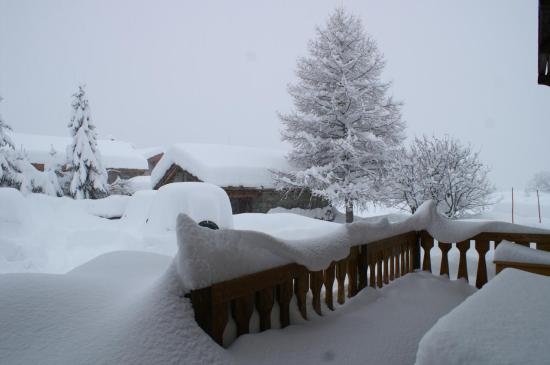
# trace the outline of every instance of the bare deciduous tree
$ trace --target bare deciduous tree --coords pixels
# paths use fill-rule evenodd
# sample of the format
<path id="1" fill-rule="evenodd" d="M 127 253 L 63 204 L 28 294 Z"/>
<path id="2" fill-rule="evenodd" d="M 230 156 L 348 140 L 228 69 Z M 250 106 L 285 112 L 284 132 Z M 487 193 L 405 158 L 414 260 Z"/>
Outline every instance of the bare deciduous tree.
<path id="1" fill-rule="evenodd" d="M 489 169 L 479 161 L 479 152 L 474 152 L 470 146 L 464 146 L 457 140 L 446 137 L 440 138 L 424 136 L 416 139 L 408 149 L 403 148 L 395 156 L 395 161 L 388 178 L 387 200 L 393 205 L 408 208 L 413 214 L 423 202 L 430 199 L 436 201 L 439 211 L 449 217 L 455 217 L 479 211 L 491 204 L 490 195 L 494 190 L 488 179 Z"/>

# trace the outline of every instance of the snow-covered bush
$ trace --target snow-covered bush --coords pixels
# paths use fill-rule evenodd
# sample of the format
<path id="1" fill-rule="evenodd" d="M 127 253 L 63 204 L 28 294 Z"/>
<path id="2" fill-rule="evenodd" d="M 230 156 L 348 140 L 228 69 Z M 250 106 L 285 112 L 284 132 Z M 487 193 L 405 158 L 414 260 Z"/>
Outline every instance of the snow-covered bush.
<path id="1" fill-rule="evenodd" d="M 527 192 L 533 192 L 537 191 L 544 192 L 550 192 L 550 171 L 541 171 L 536 173 L 528 183 L 526 189 Z"/>
<path id="2" fill-rule="evenodd" d="M 70 193 L 76 199 L 90 198 L 94 199 L 103 197 L 108 194 L 107 173 L 106 169 L 103 167 L 100 154 L 97 145 L 97 137 L 94 125 L 91 118 L 88 100 L 86 97 L 84 86 L 80 84 L 78 92 L 73 95 L 72 109 L 73 108 L 71 120 L 68 126 L 73 138 L 72 144 L 68 146 L 67 154 L 69 171 L 71 172 Z"/>
<path id="3" fill-rule="evenodd" d="M 118 175 L 116 179 L 116 180 L 110 184 L 109 185 L 109 193 L 112 195 L 131 195 L 135 192 L 134 188 L 132 184 L 129 180 L 123 179 L 121 179 Z"/>
<path id="4" fill-rule="evenodd" d="M 473 151 L 470 146 L 464 146 L 457 140 L 446 137 L 442 138 L 424 136 L 420 138 L 416 138 L 408 149 L 403 148 L 395 153 L 393 166 L 388 175 L 386 185 L 386 199 L 392 205 L 408 208 L 413 214 L 422 203 L 430 199 L 436 201 L 439 211 L 449 217 L 455 217 L 468 213 L 474 213 L 491 204 L 490 195 L 494 189 L 488 179 L 488 168 L 479 159 L 479 154 Z"/>
<path id="5" fill-rule="evenodd" d="M 361 20 L 347 13 L 339 7 L 329 18 L 325 26 L 318 28 L 316 38 L 309 43 L 309 56 L 299 59 L 297 67 L 298 82 L 288 87 L 296 110 L 279 116 L 285 127 L 281 137 L 294 147 L 287 157 L 294 169 L 288 172 L 275 171 L 279 189 L 309 188 L 313 194 L 328 199 L 332 205 L 345 205 L 347 221 L 353 221 L 353 206 L 363 207 L 370 201 L 378 200 L 381 179 L 387 167 L 389 152 L 399 146 L 404 137 L 399 105 L 386 95 L 390 84 L 380 81 L 384 65 L 383 55 L 377 49 L 376 42 L 364 32 Z"/>

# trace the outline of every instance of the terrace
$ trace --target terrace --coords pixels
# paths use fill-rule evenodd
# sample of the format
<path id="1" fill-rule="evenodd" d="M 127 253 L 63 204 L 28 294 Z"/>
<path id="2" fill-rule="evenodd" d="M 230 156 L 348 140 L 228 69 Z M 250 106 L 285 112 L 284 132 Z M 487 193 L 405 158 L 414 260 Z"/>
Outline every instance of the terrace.
<path id="1" fill-rule="evenodd" d="M 364 243 L 351 245 L 345 258 L 333 260 L 321 270 L 319 260 L 286 264 L 230 279 L 218 281 L 191 291 L 189 295 L 194 307 L 196 322 L 220 345 L 226 347 L 237 362 L 254 364 L 335 362 L 339 363 L 408 364 L 414 362 L 420 340 L 439 319 L 461 303 L 495 276 L 494 250 L 502 242 L 507 241 L 538 250 L 550 251 L 550 236 L 547 232 L 501 223 L 450 222 L 438 217 L 435 222 L 426 222 L 426 230 L 412 230 L 386 237 L 391 232 L 402 230 L 410 224 L 404 222 L 389 224 L 393 228 L 383 230 L 365 226 L 356 229 L 354 233 L 365 232 Z M 548 266 L 497 261 L 496 271 L 512 266 L 527 271 L 547 274 Z"/>

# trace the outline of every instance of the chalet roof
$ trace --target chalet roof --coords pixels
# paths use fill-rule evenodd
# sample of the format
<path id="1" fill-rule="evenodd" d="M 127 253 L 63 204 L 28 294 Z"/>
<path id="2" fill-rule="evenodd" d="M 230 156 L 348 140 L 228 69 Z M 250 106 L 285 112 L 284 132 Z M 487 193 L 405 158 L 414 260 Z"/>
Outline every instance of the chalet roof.
<path id="1" fill-rule="evenodd" d="M 20 133 L 9 133 L 16 149 L 21 149 L 25 151 L 31 163 L 46 163 L 50 161 L 50 153 L 52 146 L 56 151 L 56 160 L 61 163 L 66 162 L 66 148 L 71 142 L 71 137 L 54 136 Z M 102 157 L 104 168 L 138 169 L 147 170 L 148 166 L 147 161 L 130 143 L 118 140 L 112 140 L 100 139 L 98 142 L 98 147 Z"/>
<path id="2" fill-rule="evenodd" d="M 164 155 L 151 174 L 151 182 L 153 186 L 158 184 L 173 165 L 177 165 L 198 178 L 202 181 L 207 182 L 223 187 L 274 188 L 274 181 L 270 170 L 288 170 L 289 166 L 285 156 L 285 151 L 279 150 L 240 146 L 208 144 L 183 143 L 174 145 L 167 149 Z"/>
<path id="3" fill-rule="evenodd" d="M 154 147 L 138 148 L 137 150 L 141 155 L 147 159 L 163 153 L 165 152 L 165 148 L 161 146 L 156 146 Z"/>

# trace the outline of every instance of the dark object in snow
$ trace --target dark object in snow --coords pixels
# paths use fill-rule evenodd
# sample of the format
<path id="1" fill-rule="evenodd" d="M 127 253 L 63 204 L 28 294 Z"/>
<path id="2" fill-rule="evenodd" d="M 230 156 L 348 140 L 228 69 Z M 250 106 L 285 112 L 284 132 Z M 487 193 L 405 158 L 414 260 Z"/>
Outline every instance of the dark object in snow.
<path id="1" fill-rule="evenodd" d="M 550 0 L 539 0 L 539 18 L 538 61 L 538 84 L 550 86 Z"/>
<path id="2" fill-rule="evenodd" d="M 218 225 L 214 222 L 209 220 L 204 220 L 206 221 L 202 221 L 197 225 L 208 228 L 215 230 L 217 230 L 219 229 Z"/>

